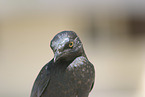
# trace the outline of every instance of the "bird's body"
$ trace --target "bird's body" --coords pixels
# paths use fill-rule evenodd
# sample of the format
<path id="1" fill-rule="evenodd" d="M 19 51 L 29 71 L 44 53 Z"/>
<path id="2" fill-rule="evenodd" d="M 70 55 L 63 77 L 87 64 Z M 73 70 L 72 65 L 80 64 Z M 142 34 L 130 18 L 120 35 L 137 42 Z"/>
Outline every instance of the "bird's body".
<path id="1" fill-rule="evenodd" d="M 39 74 L 36 79 L 31 93 L 31 97 L 88 97 L 89 93 L 91 90 L 93 86 L 94 82 L 95 73 L 93 65 L 88 60 L 81 46 L 80 49 L 75 49 L 74 51 L 76 52 L 69 53 L 72 51 L 69 51 L 66 55 L 66 51 L 68 51 L 68 49 L 73 50 L 74 48 L 76 48 L 69 45 L 72 48 L 67 48 L 63 47 L 62 53 L 65 49 L 65 51 L 64 55 L 57 51 L 58 46 L 62 43 L 66 45 L 69 42 L 69 43 L 73 41 L 70 41 L 66 41 L 66 43 L 62 37 L 62 39 L 61 43 L 59 40 L 59 44 L 57 47 L 53 45 L 52 45 L 54 41 L 56 43 L 55 39 L 58 40 L 55 36 L 51 43 L 51 46 L 55 54 L 58 56 L 55 56 L 54 57 L 54 58 L 42 68 Z M 74 46 L 76 45 L 75 44 L 79 43 L 78 41 L 74 42 L 73 40 Z M 63 33 L 67 34 L 66 30 L 65 32 L 61 32 L 61 35 L 65 34 Z M 76 35 L 75 33 L 71 31 L 71 36 L 72 34 L 72 33 Z M 78 37 L 76 36 L 73 38 L 75 39 Z M 61 54 L 61 57 L 58 57 L 60 56 Z M 71 58 L 66 58 L 69 57 Z M 76 46 L 77 48 L 77 45 Z"/>

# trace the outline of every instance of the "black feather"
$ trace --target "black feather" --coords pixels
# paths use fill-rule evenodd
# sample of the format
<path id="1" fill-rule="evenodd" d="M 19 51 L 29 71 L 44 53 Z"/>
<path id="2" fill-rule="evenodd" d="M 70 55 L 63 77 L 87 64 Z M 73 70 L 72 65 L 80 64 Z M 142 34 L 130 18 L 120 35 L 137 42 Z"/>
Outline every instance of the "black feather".
<path id="1" fill-rule="evenodd" d="M 31 96 L 29 97 L 88 97 L 89 94 L 93 87 L 94 83 L 95 76 L 95 72 L 93 64 L 88 60 L 85 54 L 82 43 L 76 33 L 72 31 L 64 31 L 59 33 L 52 39 L 51 43 L 51 47 L 54 53 L 54 58 L 56 59 L 53 59 L 42 68 L 35 81 L 31 92 Z M 67 47 L 70 42 L 73 42 L 73 46 L 74 47 L 70 48 Z"/>

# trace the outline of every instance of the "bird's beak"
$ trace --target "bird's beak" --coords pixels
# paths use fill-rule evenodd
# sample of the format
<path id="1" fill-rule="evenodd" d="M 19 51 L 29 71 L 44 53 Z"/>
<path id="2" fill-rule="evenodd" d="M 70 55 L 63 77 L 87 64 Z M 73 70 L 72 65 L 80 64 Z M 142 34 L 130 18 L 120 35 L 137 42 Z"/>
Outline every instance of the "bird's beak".
<path id="1" fill-rule="evenodd" d="M 55 52 L 54 57 L 54 64 L 56 62 L 57 58 L 57 54 Z"/>
<path id="2" fill-rule="evenodd" d="M 54 63 L 60 58 L 61 52 L 60 52 L 57 50 L 54 54 Z"/>
<path id="3" fill-rule="evenodd" d="M 64 45 L 59 45 L 57 49 L 54 53 L 54 62 L 55 62 L 60 58 L 63 53 Z"/>

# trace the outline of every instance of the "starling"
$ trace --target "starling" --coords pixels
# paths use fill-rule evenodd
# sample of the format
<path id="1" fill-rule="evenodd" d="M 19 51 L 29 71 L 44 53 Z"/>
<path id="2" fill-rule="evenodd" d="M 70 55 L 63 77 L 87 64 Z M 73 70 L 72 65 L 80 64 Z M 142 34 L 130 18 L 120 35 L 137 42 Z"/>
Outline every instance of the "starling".
<path id="1" fill-rule="evenodd" d="M 84 51 L 82 43 L 80 39 L 75 32 L 71 31 L 63 31 L 59 33 L 51 40 L 50 46 L 54 53 L 54 58 L 43 67 L 37 77 L 35 81 L 31 92 L 31 96 L 29 97 L 88 97 L 89 94 L 93 87 L 94 83 L 95 76 L 95 72 L 93 64 L 88 60 Z"/>

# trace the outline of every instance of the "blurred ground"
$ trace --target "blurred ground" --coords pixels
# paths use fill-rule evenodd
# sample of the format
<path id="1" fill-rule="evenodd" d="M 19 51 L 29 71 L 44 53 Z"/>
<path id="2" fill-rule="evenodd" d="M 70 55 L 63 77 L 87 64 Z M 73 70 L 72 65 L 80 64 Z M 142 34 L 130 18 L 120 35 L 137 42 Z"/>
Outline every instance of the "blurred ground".
<path id="1" fill-rule="evenodd" d="M 5 1 L 1 0 L 0 3 L 0 83 L 0 97 L 29 97 L 33 83 L 36 77 L 43 65 L 53 58 L 53 53 L 49 47 L 51 39 L 55 36 L 54 35 L 63 30 L 72 30 L 76 32 L 80 37 L 84 45 L 85 51 L 90 61 L 94 64 L 96 71 L 96 79 L 94 88 L 91 93 L 89 97 L 144 97 L 145 95 L 145 47 L 144 43 L 145 39 L 145 18 L 144 8 L 145 10 L 144 2 L 140 0 L 136 1 L 131 1 L 111 0 L 108 3 L 107 0 L 95 1 L 92 0 L 88 1 L 67 1 L 63 0 L 58 2 L 57 0 L 51 1 L 42 0 L 30 1 L 26 0 L 18 1 Z"/>

